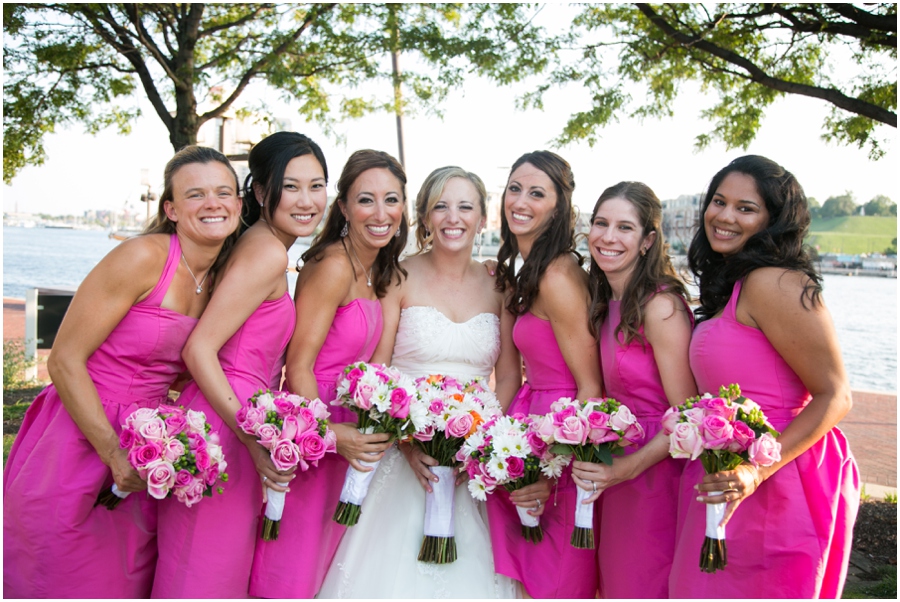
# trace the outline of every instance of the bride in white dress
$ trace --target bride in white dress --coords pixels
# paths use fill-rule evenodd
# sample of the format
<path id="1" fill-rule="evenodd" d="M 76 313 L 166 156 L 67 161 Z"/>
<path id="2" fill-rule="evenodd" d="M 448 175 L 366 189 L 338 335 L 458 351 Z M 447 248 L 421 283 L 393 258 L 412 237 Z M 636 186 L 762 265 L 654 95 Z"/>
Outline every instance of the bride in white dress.
<path id="1" fill-rule="evenodd" d="M 482 264 L 471 259 L 473 240 L 485 223 L 485 190 L 480 178 L 457 167 L 446 167 L 431 172 L 417 198 L 417 243 L 425 251 L 401 262 L 409 276 L 383 298 L 384 333 L 372 361 L 393 365 L 415 378 L 438 373 L 462 380 L 478 376 L 489 377 L 495 367 L 496 394 L 505 410 L 521 382 L 521 361 L 510 337 L 514 318 L 504 311 L 502 294 L 494 289 L 494 281 Z M 438 463 L 412 445 L 389 448 L 377 469 L 362 508 L 359 523 L 346 531 L 317 597 L 323 598 L 518 598 L 518 583 L 494 572 L 490 534 L 484 504 L 473 499 L 460 476 L 455 493 L 455 536 L 459 558 L 450 564 L 430 564 L 417 561 L 423 536 L 425 493 L 437 479 L 427 468 Z M 513 501 L 540 514 L 550 490 L 541 484 L 515 491 Z"/>

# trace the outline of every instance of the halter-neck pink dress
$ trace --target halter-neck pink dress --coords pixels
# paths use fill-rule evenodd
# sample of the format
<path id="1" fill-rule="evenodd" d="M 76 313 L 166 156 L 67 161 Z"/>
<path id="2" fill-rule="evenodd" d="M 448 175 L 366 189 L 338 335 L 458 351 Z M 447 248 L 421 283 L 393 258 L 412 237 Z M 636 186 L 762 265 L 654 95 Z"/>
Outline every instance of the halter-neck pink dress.
<path id="1" fill-rule="evenodd" d="M 601 598 L 668 598 L 668 579 L 675 543 L 677 506 L 671 502 L 677 498 L 684 461 L 667 457 L 635 478 L 606 489 L 595 504 L 595 511 L 599 508 L 600 526 L 597 545 Z M 624 346 L 624 334 L 614 335 L 621 320 L 621 301 L 610 299 L 608 314 L 601 327 L 599 347 L 606 395 L 624 404 L 634 413 L 645 432 L 644 445 L 661 430 L 660 419 L 669 406 L 650 342 L 636 339 Z M 626 447 L 626 455 L 637 451 L 638 447 Z M 625 554 L 623 550 L 633 550 L 635 554 Z M 642 336 L 645 330 L 642 325 L 639 331 Z"/>
<path id="2" fill-rule="evenodd" d="M 670 579 L 670 596 L 682 598 L 840 598 L 845 579 L 852 540 L 852 531 L 859 503 L 859 473 L 843 432 L 835 427 L 809 449 L 784 466 L 741 503 L 726 527 L 728 562 L 726 569 L 709 575 L 698 569 L 699 552 L 705 535 L 705 505 L 696 501 L 695 484 L 701 482 L 704 472 L 699 461 L 689 462 L 683 474 L 679 502 L 679 528 Z M 800 379 L 773 347 L 761 331 L 738 322 L 734 313 L 743 282 L 738 281 L 722 316 L 701 322 L 695 330 L 690 349 L 691 364 L 700 392 L 716 392 L 721 384 L 739 383 L 744 395 L 758 403 L 774 428 L 782 432 L 809 402 L 811 396 Z"/>
<path id="3" fill-rule="evenodd" d="M 222 485 L 223 493 L 214 495 L 189 508 L 172 497 L 160 502 L 158 542 L 160 553 L 152 594 L 154 598 L 247 598 L 253 555 L 262 503 L 261 481 L 246 447 L 215 411 L 195 382 L 190 381 L 178 401 L 190 410 L 203 411 L 212 428 L 218 431 L 227 465 L 228 481 Z M 243 405 L 260 389 L 277 390 L 280 384 L 286 349 L 294 328 L 296 318 L 291 295 L 287 290 L 281 297 L 263 302 L 218 352 L 219 362 L 233 390 Z"/>
<path id="4" fill-rule="evenodd" d="M 157 557 L 157 503 L 144 492 L 131 494 L 112 511 L 102 506 L 93 507 L 99 493 L 113 484 L 111 473 L 66 411 L 55 386 L 51 384 L 39 394 L 27 411 L 8 458 L 4 476 L 3 522 L 4 536 L 4 598 L 141 598 L 149 596 Z M 170 238 L 167 261 L 156 286 L 146 298 L 134 305 L 87 361 L 87 370 L 99 395 L 106 416 L 117 434 L 127 417 L 138 408 L 154 408 L 166 400 L 170 385 L 184 369 L 180 350 L 198 320 L 161 307 L 181 257 L 180 243 L 174 233 Z"/>
<path id="5" fill-rule="evenodd" d="M 339 453 L 331 453 L 320 460 L 318 467 L 300 473 L 291 483 L 291 492 L 285 496 L 285 506 L 278 540 L 272 541 L 258 540 L 254 556 L 250 592 L 251 596 L 267 598 L 313 598 L 319 590 L 346 528 L 332 520 L 349 464 Z M 348 364 L 360 361 L 369 361 L 381 336 L 383 321 L 380 301 L 358 298 L 338 309 L 314 366 L 320 399 L 328 403 L 336 398 L 336 381 Z M 329 405 L 331 423 L 356 422 L 356 414 L 346 408 Z M 373 542 L 373 550 L 377 550 L 377 542 Z M 290 382 L 285 387 L 291 391 Z"/>
<path id="6" fill-rule="evenodd" d="M 521 581 L 528 595 L 534 598 L 593 598 L 597 590 L 597 571 L 596 550 L 577 549 L 569 543 L 575 523 L 576 485 L 571 478 L 571 468 L 566 468 L 554 488 L 540 521 L 544 540 L 536 545 L 527 541 L 522 537 L 520 519 L 505 489 L 500 488 L 487 498 L 487 504 L 496 572 Z M 577 384 L 566 364 L 555 338 L 550 322 L 527 312 L 517 318 L 513 331 L 513 339 L 524 360 L 526 381 L 509 406 L 507 414 L 543 414 L 549 411 L 551 403 L 562 397 L 576 397 Z"/>

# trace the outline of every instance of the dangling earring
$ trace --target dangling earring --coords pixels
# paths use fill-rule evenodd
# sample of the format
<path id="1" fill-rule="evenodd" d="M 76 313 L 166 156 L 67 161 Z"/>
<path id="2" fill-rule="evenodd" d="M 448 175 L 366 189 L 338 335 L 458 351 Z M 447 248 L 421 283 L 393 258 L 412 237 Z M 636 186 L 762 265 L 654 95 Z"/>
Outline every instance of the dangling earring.
<path id="1" fill-rule="evenodd" d="M 348 236 L 349 230 L 348 222 L 345 221 L 345 222 L 340 232 L 341 239 L 342 238 L 346 238 L 344 237 Z"/>
<path id="2" fill-rule="evenodd" d="M 395 233 L 394 237 L 396 238 L 400 238 L 401 234 L 401 230 L 399 226 Z"/>

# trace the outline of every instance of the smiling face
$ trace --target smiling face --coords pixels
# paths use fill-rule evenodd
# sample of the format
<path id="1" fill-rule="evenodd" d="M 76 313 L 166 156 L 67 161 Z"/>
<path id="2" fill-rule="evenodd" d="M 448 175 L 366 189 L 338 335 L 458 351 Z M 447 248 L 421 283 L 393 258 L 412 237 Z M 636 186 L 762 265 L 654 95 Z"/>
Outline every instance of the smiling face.
<path id="1" fill-rule="evenodd" d="M 542 232 L 546 224 L 553 216 L 557 205 L 558 197 L 554 183 L 545 172 L 526 161 L 511 174 L 504 194 L 504 210 L 510 232 L 518 237 L 533 240 Z"/>
<path id="2" fill-rule="evenodd" d="M 732 255 L 741 251 L 749 238 L 766 228 L 769 222 L 769 213 L 763 200 L 758 191 L 755 180 L 749 175 L 736 171 L 730 173 L 722 180 L 704 214 L 704 228 L 712 250 L 726 256 Z"/>
<path id="3" fill-rule="evenodd" d="M 380 249 L 388 244 L 397 231 L 404 217 L 403 183 L 386 168 L 373 168 L 362 172 L 349 188 L 345 201 L 340 204 L 340 208 L 349 225 L 349 236 L 355 245 L 376 249 Z"/>
<path id="4" fill-rule="evenodd" d="M 322 218 L 327 200 L 326 182 L 324 170 L 314 155 L 305 154 L 291 159 L 285 168 L 279 204 L 275 210 L 271 225 L 277 237 L 289 247 L 296 238 L 311 235 Z M 261 190 L 257 194 L 257 198 L 263 198 Z"/>
<path id="5" fill-rule="evenodd" d="M 594 260 L 610 281 L 616 280 L 626 282 L 640 260 L 642 251 L 646 252 L 656 241 L 656 232 L 644 233 L 639 214 L 633 203 L 622 197 L 614 197 L 601 202 L 593 218 L 588 237 L 590 252 Z"/>
<path id="6" fill-rule="evenodd" d="M 168 218 L 175 223 L 178 234 L 199 243 L 210 242 L 221 242 L 234 232 L 238 226 L 241 205 L 237 193 L 235 177 L 228 167 L 216 161 L 206 163 L 189 163 L 178 169 L 172 176 L 172 200 L 165 201 L 164 209 Z"/>
<path id="7" fill-rule="evenodd" d="M 471 252 L 475 236 L 484 226 L 486 218 L 481 210 L 479 193 L 474 184 L 465 178 L 453 177 L 447 181 L 438 200 L 428 215 L 426 222 L 432 235 L 432 242 L 435 247 Z"/>

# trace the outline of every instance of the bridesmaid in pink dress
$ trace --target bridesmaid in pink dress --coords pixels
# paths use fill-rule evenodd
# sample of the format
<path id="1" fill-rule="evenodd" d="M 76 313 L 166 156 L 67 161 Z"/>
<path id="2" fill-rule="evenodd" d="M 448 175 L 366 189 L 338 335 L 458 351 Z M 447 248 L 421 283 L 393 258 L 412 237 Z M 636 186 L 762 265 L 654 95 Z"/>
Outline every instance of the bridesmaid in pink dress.
<path id="1" fill-rule="evenodd" d="M 143 493 L 129 495 L 113 512 L 95 504 L 98 494 L 114 482 L 123 492 L 143 492 L 147 486 L 127 461 L 127 452 L 118 446 L 123 421 L 137 408 L 153 408 L 166 400 L 170 386 L 184 369 L 180 352 L 209 298 L 209 285 L 200 290 L 190 271 L 210 280 L 238 224 L 239 206 L 237 178 L 227 159 L 214 149 L 191 146 L 180 151 L 167 163 L 158 216 L 144 234 L 121 243 L 92 270 L 77 290 L 58 333 L 47 365 L 53 383 L 41 392 L 29 408 L 9 456 L 3 477 L 4 597 L 17 598 L 140 598 L 149 596 L 156 562 L 157 502 Z"/>
<path id="2" fill-rule="evenodd" d="M 304 265 L 299 274 L 295 293 L 296 327 L 287 351 L 286 388 L 301 395 L 329 402 L 335 398 L 335 381 L 347 363 L 370 360 L 382 332 L 382 317 L 379 299 L 391 284 L 399 282 L 404 271 L 399 265 L 399 256 L 406 244 L 408 226 L 405 216 L 405 174 L 399 162 L 385 152 L 361 149 L 350 156 L 337 184 L 337 196 L 321 233 L 303 256 Z M 388 446 L 388 434 L 361 435 L 355 428 L 356 415 L 347 409 L 332 407 L 331 425 L 337 436 L 337 452 L 320 461 L 318 468 L 296 475 L 286 500 L 278 541 L 258 540 L 254 557 L 250 595 L 267 598 L 313 598 L 320 588 L 345 528 L 332 520 L 348 465 L 363 471 L 373 470 L 360 464 L 359 460 L 379 460 Z"/>
<path id="3" fill-rule="evenodd" d="M 588 241 L 591 255 L 592 323 L 598 333 L 605 394 L 626 405 L 635 414 L 647 435 L 640 449 L 626 448 L 626 456 L 614 459 L 613 465 L 573 462 L 573 478 L 582 489 L 595 492 L 587 501 L 597 500 L 595 507 L 599 514 L 598 554 L 601 596 L 607 598 L 668 598 L 668 579 L 675 543 L 677 507 L 670 502 L 677 498 L 684 462 L 668 456 L 668 438 L 660 428 L 660 418 L 669 407 L 697 394 L 688 356 L 693 319 L 687 305 L 685 288 L 671 264 L 661 229 L 662 206 L 650 187 L 638 182 L 622 182 L 605 190 L 594 207 Z"/>
<path id="4" fill-rule="evenodd" d="M 288 261 L 287 250 L 299 236 L 310 236 L 323 215 L 326 203 L 327 168 L 321 149 L 306 136 L 293 132 L 278 132 L 264 139 L 252 149 L 249 158 L 250 173 L 244 187 L 242 218 L 246 228 L 228 259 L 212 300 L 185 346 L 183 356 L 193 378 L 178 400 L 188 409 L 204 412 L 213 428 L 219 432 L 230 475 L 222 493 L 189 508 L 171 498 L 160 504 L 158 545 L 161 550 L 152 595 L 157 598 L 247 598 L 258 520 L 265 494 L 259 479 L 286 482 L 293 476 L 276 470 L 266 450 L 236 426 L 235 414 L 259 389 L 277 389 L 281 381 L 285 351 L 294 326 L 294 310 L 285 274 Z"/>
<path id="5" fill-rule="evenodd" d="M 851 394 L 832 320 L 822 300 L 820 279 L 801 244 L 810 222 L 805 194 L 793 175 L 765 157 L 747 156 L 734 160 L 713 178 L 703 204 L 703 223 L 690 245 L 689 258 L 692 271 L 699 277 L 701 304 L 696 313 L 699 321 L 690 348 L 691 365 L 700 391 L 716 391 L 721 384 L 738 383 L 746 396 L 758 403 L 780 434 L 781 459 L 769 468 L 742 464 L 737 469 L 704 476 L 700 462 L 690 462 L 683 475 L 679 503 L 679 531 L 670 579 L 670 594 L 674 597 L 709 598 L 840 598 L 845 580 L 859 498 L 859 473 L 846 440 L 836 425 L 851 408 Z M 727 503 L 725 514 L 728 566 L 712 575 L 698 569 L 698 555 L 705 533 L 705 503 Z"/>
<path id="6" fill-rule="evenodd" d="M 501 216 L 501 237 L 503 241 L 498 257 L 497 276 L 498 288 L 507 291 L 507 309 L 517 316 L 512 338 L 525 361 L 526 382 L 508 407 L 507 414 L 547 413 L 552 402 L 564 396 L 582 399 L 601 396 L 601 379 L 597 345 L 588 328 L 590 300 L 587 277 L 574 246 L 574 217 L 571 201 L 574 184 L 571 168 L 564 159 L 546 150 L 525 154 L 514 163 L 504 195 Z M 549 500 L 540 483 L 510 495 L 501 490 L 488 497 L 488 509 L 496 571 L 521 582 L 526 595 L 536 598 L 593 598 L 597 591 L 597 566 L 595 550 L 576 549 L 569 543 L 575 515 L 576 488 L 568 469 L 563 472 Z M 544 538 L 536 545 L 523 539 L 514 505 L 531 508 L 534 515 L 540 515 Z M 517 254 L 524 260 L 520 270 L 514 269 Z"/>

